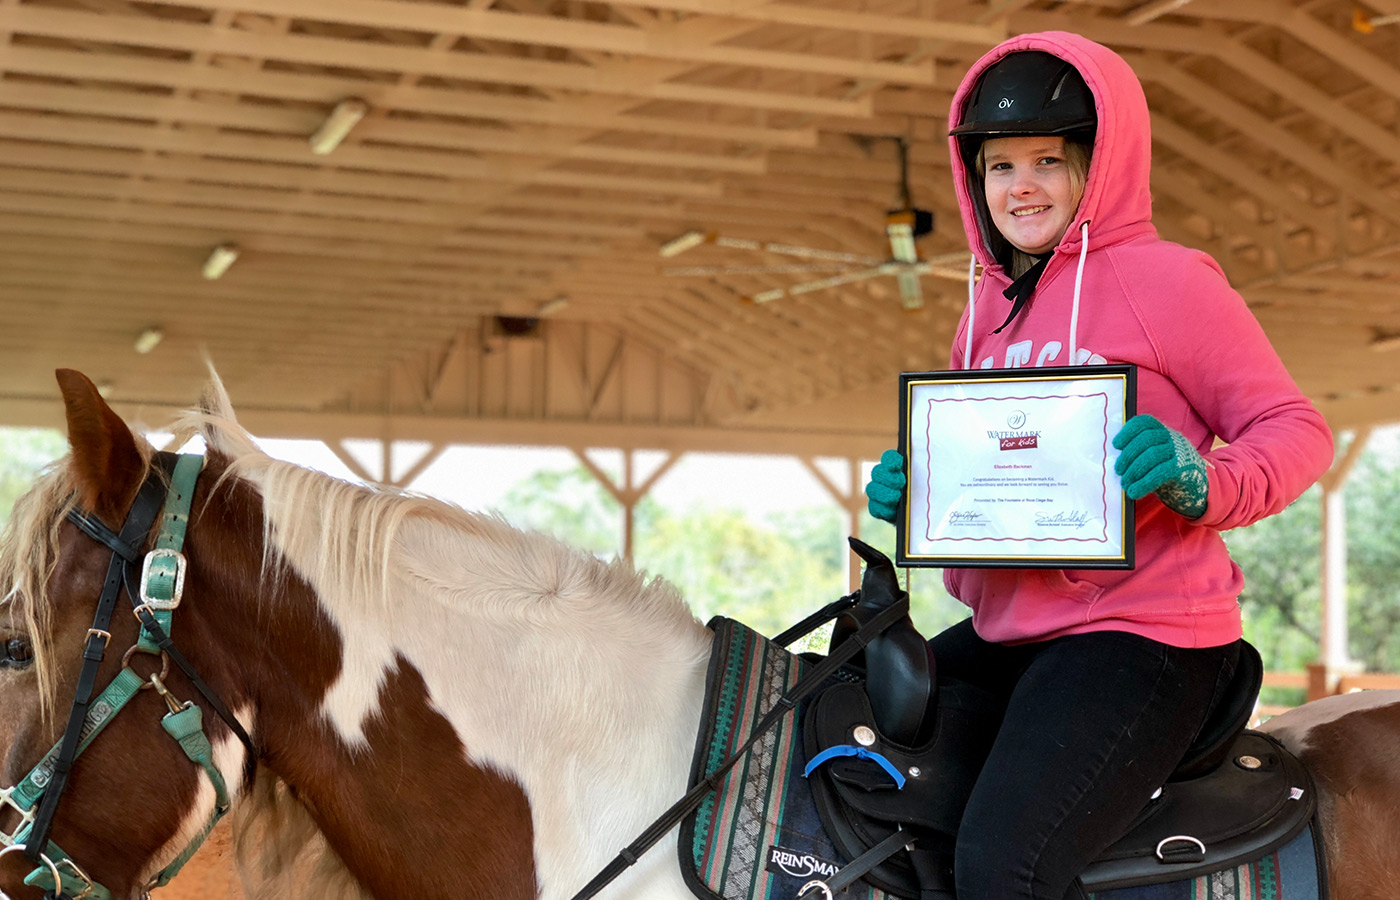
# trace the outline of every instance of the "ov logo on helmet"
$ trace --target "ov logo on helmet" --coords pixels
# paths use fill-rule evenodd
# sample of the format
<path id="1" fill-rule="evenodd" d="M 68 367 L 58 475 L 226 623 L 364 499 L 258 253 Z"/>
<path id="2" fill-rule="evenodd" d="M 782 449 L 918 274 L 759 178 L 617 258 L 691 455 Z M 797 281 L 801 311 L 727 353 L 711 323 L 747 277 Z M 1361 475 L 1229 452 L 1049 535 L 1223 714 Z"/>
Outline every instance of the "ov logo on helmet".
<path id="1" fill-rule="evenodd" d="M 1014 104 L 1014 100 L 1010 98 L 1004 97 L 998 103 L 998 109 L 1008 109 Z"/>

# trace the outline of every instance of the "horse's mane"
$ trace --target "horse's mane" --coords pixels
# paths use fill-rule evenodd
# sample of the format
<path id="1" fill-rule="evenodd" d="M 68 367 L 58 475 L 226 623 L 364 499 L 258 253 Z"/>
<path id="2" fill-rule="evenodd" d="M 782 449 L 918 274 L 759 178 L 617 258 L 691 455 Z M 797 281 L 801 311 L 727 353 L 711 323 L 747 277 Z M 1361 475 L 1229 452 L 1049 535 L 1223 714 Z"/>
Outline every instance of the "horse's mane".
<path id="1" fill-rule="evenodd" d="M 174 425 L 174 446 L 196 434 L 229 462 L 221 480 L 236 479 L 252 486 L 262 498 L 264 513 L 264 576 L 274 575 L 286 564 L 307 580 L 326 603 L 387 604 L 404 583 L 446 605 L 460 607 L 470 598 L 472 613 L 533 622 L 574 621 L 582 617 L 630 623 L 626 630 L 646 634 L 692 628 L 696 620 L 676 590 L 661 579 L 649 580 L 626 560 L 604 561 L 544 534 L 519 530 L 498 515 L 472 512 L 439 499 L 388 486 L 355 484 L 266 455 L 238 422 L 221 383 L 215 374 L 199 406 L 185 413 Z"/>

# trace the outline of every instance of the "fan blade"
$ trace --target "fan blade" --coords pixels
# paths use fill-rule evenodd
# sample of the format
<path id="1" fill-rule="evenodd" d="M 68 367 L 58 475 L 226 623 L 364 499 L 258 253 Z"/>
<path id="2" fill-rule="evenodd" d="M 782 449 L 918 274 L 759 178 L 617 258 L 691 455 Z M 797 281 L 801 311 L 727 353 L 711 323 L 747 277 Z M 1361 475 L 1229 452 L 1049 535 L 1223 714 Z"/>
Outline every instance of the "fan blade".
<path id="1" fill-rule="evenodd" d="M 713 241 L 717 246 L 733 249 L 751 250 L 835 262 L 869 265 L 877 263 L 878 259 L 860 254 L 772 242 L 763 242 L 752 240 L 719 236 Z"/>
<path id="2" fill-rule="evenodd" d="M 787 296 L 794 296 L 827 289 L 886 274 L 885 264 L 861 271 L 839 275 L 791 286 L 785 289 L 777 288 L 761 292 L 745 299 L 755 303 L 767 302 Z"/>
<path id="3" fill-rule="evenodd" d="M 923 273 L 938 277 L 965 283 L 968 277 L 968 265 L 970 261 L 970 254 L 965 251 L 937 255 L 921 262 Z"/>
<path id="4" fill-rule="evenodd" d="M 667 267 L 660 270 L 661 275 L 671 277 L 699 277 L 727 275 L 790 274 L 820 272 L 838 272 L 845 271 L 850 267 L 837 263 L 815 263 L 813 264 L 734 266 L 713 266 Z"/>
<path id="5" fill-rule="evenodd" d="M 701 244 L 715 240 L 716 236 L 712 233 L 703 232 L 698 230 L 690 230 L 681 235 L 666 242 L 659 249 L 659 254 L 664 258 L 674 257 Z"/>
<path id="6" fill-rule="evenodd" d="M 918 271 L 913 268 L 907 268 L 895 273 L 904 307 L 907 311 L 923 308 L 923 298 Z"/>

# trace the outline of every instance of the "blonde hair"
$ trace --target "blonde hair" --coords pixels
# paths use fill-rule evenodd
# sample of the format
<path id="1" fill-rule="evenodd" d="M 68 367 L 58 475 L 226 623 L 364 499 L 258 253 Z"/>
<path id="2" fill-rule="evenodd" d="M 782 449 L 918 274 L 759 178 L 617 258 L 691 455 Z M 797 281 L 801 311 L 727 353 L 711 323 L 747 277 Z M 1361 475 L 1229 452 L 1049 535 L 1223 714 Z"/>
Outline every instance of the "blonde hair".
<path id="1" fill-rule="evenodd" d="M 1092 144 L 1074 137 L 1065 136 L 1064 141 L 1064 154 L 1074 203 L 1076 210 L 1084 194 L 1092 156 Z M 991 242 L 997 260 L 1003 262 L 1010 277 L 1015 279 L 1033 267 L 1037 261 L 1036 257 L 1013 246 L 993 227 L 994 236 Z M 973 194 L 981 203 L 985 204 L 985 181 L 986 167 L 985 140 L 976 152 L 973 169 L 980 189 Z"/>

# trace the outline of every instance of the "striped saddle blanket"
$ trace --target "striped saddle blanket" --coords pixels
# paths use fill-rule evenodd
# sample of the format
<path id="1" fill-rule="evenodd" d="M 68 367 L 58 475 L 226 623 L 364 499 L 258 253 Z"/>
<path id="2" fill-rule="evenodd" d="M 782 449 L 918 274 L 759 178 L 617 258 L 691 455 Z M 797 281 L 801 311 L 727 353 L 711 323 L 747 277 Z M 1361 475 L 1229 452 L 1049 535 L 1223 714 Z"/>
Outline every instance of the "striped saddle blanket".
<path id="1" fill-rule="evenodd" d="M 824 831 L 810 787 L 803 773 L 807 760 L 802 743 L 804 716 L 812 702 L 804 700 L 759 742 L 681 826 L 679 850 L 681 869 L 694 895 L 701 900 L 793 900 L 810 881 L 829 878 L 846 862 Z M 783 649 L 740 623 L 720 617 L 709 623 L 715 634 L 705 705 L 691 771 L 691 784 L 699 783 L 750 736 L 754 724 L 800 679 L 812 663 Z M 1326 900 L 1325 878 L 1314 844 L 1314 829 L 1309 826 L 1283 846 L 1252 862 L 1190 879 L 1097 891 L 1093 900 Z M 835 895 L 838 900 L 906 900 L 858 880 Z M 844 670 L 832 680 L 859 681 L 859 670 Z"/>

